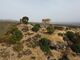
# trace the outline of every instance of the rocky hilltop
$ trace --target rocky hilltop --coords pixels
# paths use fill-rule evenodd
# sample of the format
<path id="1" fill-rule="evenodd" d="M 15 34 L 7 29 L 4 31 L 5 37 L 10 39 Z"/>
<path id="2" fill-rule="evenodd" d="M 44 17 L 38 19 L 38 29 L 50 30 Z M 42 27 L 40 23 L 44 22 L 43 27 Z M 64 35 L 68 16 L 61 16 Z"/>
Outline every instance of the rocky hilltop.
<path id="1" fill-rule="evenodd" d="M 28 22 L 29 20 L 29 18 L 25 16 L 26 17 L 22 17 L 20 20 L 20 24 L 19 22 L 18 24 L 11 27 L 10 28 L 0 39 L 0 60 L 80 60 L 80 28 L 64 26 L 55 26 L 51 24 L 50 23 L 50 19 L 43 19 L 41 24 L 33 24 Z"/>

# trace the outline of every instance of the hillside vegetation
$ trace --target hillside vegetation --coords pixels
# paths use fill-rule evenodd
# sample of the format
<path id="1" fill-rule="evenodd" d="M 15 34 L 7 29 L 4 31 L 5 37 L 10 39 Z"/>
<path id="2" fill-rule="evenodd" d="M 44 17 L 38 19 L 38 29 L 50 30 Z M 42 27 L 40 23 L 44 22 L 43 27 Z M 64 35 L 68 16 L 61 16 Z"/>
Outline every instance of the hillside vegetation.
<path id="1" fill-rule="evenodd" d="M 80 55 L 79 57 L 80 53 L 80 28 L 77 28 L 67 27 L 67 30 L 66 28 L 61 26 L 59 27 L 54 28 L 53 25 L 50 24 L 46 27 L 42 27 L 40 24 L 36 23 L 38 24 L 33 24 L 29 23 L 29 18 L 25 16 L 24 17 L 23 16 L 21 20 L 20 18 L 20 23 L 18 24 L 14 22 L 15 23 L 11 22 L 11 23 L 9 22 L 5 23 L 7 22 L 1 23 L 0 27 L 1 25 L 0 29 L 1 27 L 0 32 L 1 32 L 0 43 L 0 60 L 80 60 Z M 6 23 L 6 27 L 5 25 Z"/>

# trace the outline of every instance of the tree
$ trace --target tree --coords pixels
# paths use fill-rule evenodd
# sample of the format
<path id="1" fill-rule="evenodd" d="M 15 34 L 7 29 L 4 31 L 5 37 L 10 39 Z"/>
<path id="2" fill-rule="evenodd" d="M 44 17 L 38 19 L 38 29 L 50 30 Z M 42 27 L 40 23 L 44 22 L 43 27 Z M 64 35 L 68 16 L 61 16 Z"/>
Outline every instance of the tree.
<path id="1" fill-rule="evenodd" d="M 22 21 L 25 25 L 26 23 L 27 25 L 29 18 L 25 16 L 23 18 L 22 16 Z"/>
<path id="2" fill-rule="evenodd" d="M 35 24 L 32 29 L 32 31 L 37 32 L 40 28 L 40 24 Z"/>

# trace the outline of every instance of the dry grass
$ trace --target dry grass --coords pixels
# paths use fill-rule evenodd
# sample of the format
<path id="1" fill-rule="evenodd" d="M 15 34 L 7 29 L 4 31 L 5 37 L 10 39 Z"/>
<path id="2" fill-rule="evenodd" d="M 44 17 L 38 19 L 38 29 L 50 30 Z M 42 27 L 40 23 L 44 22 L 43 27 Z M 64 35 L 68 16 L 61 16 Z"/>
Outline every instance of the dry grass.
<path id="1" fill-rule="evenodd" d="M 16 24 L 16 22 L 12 22 L 4 21 L 0 21 L 0 36 L 4 35 L 5 32 L 8 31 L 9 28 Z"/>

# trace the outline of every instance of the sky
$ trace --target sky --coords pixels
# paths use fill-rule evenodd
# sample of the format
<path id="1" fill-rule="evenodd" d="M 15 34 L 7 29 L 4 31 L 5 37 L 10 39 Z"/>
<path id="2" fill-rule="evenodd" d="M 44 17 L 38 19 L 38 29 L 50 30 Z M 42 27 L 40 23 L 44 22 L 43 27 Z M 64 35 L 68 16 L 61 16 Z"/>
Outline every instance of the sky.
<path id="1" fill-rule="evenodd" d="M 18 22 L 20 18 L 24 16 L 28 16 L 31 22 L 41 22 L 41 20 L 46 18 L 50 18 L 52 22 L 80 22 L 80 0 L 0 0 L 0 19 L 7 19 L 18 20 Z"/>

